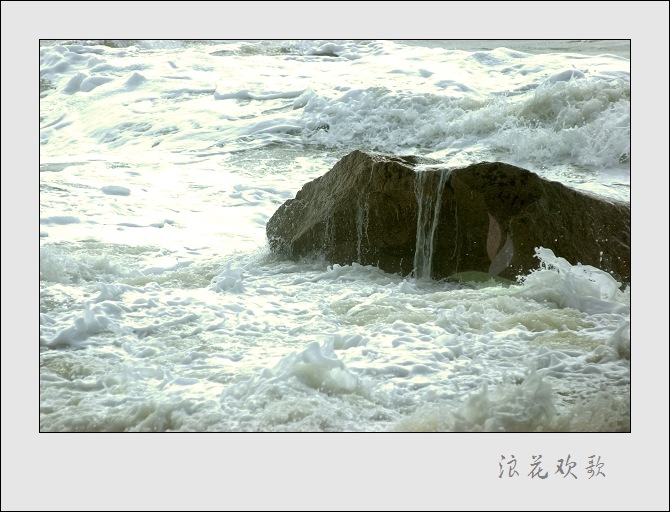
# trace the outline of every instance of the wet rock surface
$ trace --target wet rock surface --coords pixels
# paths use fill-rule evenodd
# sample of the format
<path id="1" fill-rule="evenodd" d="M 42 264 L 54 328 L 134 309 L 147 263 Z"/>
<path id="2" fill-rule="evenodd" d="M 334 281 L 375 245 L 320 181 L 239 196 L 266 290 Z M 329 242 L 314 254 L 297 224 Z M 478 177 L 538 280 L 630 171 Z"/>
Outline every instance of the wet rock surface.
<path id="1" fill-rule="evenodd" d="M 545 179 L 527 170 L 500 162 L 483 162 L 459 169 L 448 169 L 439 162 L 430 159 L 354 151 L 340 160 L 330 171 L 303 186 L 294 199 L 286 201 L 269 220 L 266 229 L 271 250 L 291 259 L 320 255 L 333 263 L 374 265 L 388 272 L 440 279 L 460 272 L 477 271 L 510 279 L 539 267 L 534 248 L 545 247 L 574 264 L 591 265 L 609 272 L 622 282 L 630 283 L 630 205 L 589 195 Z"/>

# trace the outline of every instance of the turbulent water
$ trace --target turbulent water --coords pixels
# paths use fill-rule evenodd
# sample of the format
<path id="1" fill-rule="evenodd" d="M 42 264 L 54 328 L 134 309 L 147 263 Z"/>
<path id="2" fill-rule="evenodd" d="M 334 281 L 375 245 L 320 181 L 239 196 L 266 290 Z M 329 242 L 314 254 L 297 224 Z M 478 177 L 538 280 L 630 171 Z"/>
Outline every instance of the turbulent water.
<path id="1" fill-rule="evenodd" d="M 430 281 L 420 269 L 412 276 L 389 274 L 369 265 L 334 265 L 324 260 L 287 261 L 268 251 L 264 228 L 269 217 L 305 183 L 327 172 L 341 157 L 356 149 L 433 157 L 453 168 L 480 161 L 505 161 L 576 189 L 630 202 L 630 47 L 625 41 L 44 41 L 40 45 L 40 425 L 41 431 L 626 431 L 630 429 L 630 290 L 603 271 L 564 259 L 549 247 L 537 248 L 537 270 L 508 288 L 492 282 L 469 285 Z M 427 229 L 416 265 L 430 265 L 433 226 L 440 207 L 426 200 L 418 223 Z M 364 226 L 365 211 L 353 212 Z"/>

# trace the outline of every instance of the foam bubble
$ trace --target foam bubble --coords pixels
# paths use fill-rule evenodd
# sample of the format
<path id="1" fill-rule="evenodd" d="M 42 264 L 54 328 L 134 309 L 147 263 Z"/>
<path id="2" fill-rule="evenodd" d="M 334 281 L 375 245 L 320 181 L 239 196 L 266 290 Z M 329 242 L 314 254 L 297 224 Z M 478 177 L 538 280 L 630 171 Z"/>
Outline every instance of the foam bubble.
<path id="1" fill-rule="evenodd" d="M 239 268 L 232 268 L 233 261 L 228 261 L 223 271 L 216 277 L 212 280 L 211 289 L 218 292 L 226 292 L 241 293 L 245 291 L 245 288 L 243 283 L 244 277 L 243 270 Z"/>
<path id="2" fill-rule="evenodd" d="M 548 429 L 556 413 L 551 386 L 536 373 L 532 373 L 520 384 L 502 384 L 491 390 L 485 385 L 467 397 L 463 403 L 457 406 L 430 406 L 422 407 L 393 426 L 393 430 L 404 431 L 515 432 L 530 432 Z"/>
<path id="3" fill-rule="evenodd" d="M 89 307 L 85 308 L 82 316 L 76 318 L 72 326 L 62 330 L 53 338 L 45 343 L 44 345 L 50 348 L 62 348 L 66 347 L 73 348 L 81 348 L 93 342 L 88 342 L 89 338 L 105 331 L 110 322 L 106 315 L 96 315 Z"/>
<path id="4" fill-rule="evenodd" d="M 111 185 L 103 186 L 101 189 L 102 192 L 108 195 L 126 196 L 130 195 L 130 189 L 121 186 Z"/>
<path id="5" fill-rule="evenodd" d="M 53 244 L 40 247 L 40 280 L 50 282 L 67 284 L 82 281 L 95 281 L 102 280 L 104 276 L 120 276 L 126 274 L 119 265 L 106 255 L 73 250 Z"/>

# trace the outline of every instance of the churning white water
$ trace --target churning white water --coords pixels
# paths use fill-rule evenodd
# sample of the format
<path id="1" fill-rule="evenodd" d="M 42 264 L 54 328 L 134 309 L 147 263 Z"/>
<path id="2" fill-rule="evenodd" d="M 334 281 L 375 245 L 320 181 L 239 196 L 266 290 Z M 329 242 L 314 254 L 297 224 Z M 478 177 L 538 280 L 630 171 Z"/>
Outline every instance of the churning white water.
<path id="1" fill-rule="evenodd" d="M 536 271 L 508 288 L 492 282 L 467 285 L 428 280 L 440 204 L 416 191 L 420 210 L 414 275 L 392 275 L 370 266 L 333 264 L 324 260 L 286 261 L 268 251 L 264 224 L 281 204 L 355 148 L 427 156 L 454 167 L 484 160 L 502 160 L 573 187 L 627 202 L 630 197 L 630 63 L 627 45 L 619 41 L 526 43 L 350 41 L 77 41 L 41 41 L 40 50 L 40 431 L 627 431 L 630 427 L 630 289 L 602 271 L 538 247 Z M 368 213 L 363 202 L 354 214 L 360 240 L 366 235 Z"/>
<path id="2" fill-rule="evenodd" d="M 3 472 L 2 509 L 339 509 L 614 508 L 667 510 L 667 469 L 652 457 L 667 444 L 667 295 L 663 294 L 667 240 L 666 172 L 667 148 L 667 3 L 637 3 L 632 10 L 600 3 L 518 5 L 396 2 L 382 7 L 364 3 L 40 3 L 2 2 L 3 47 Z M 389 275 L 374 268 L 315 260 L 289 262 L 267 252 L 264 226 L 276 208 L 354 149 L 436 157 L 449 169 L 488 159 L 509 162 L 582 190 L 625 201 L 631 198 L 630 62 L 635 67 L 635 182 L 633 275 L 645 288 L 636 296 L 636 321 L 630 323 L 631 289 L 612 282 L 607 275 L 539 248 L 536 273 L 515 285 L 439 283 L 412 275 Z M 387 37 L 395 33 L 404 37 L 634 37 L 630 40 L 403 40 L 147 41 L 41 40 L 38 51 L 36 37 L 243 37 L 276 34 L 280 37 Z M 36 254 L 19 242 L 31 218 L 39 221 L 39 298 L 22 308 L 26 266 Z M 24 177 L 39 194 L 39 216 L 22 210 Z M 629 402 L 631 335 L 634 331 L 637 364 L 631 422 Z M 31 345 L 28 313 L 39 299 L 40 344 Z M 587 478 L 586 457 L 603 456 L 607 477 Z M 519 478 L 498 478 L 502 457 L 518 459 Z M 554 473 L 558 459 L 577 461 L 577 481 Z M 530 479 L 529 457 L 541 454 L 548 480 Z M 369 216 L 363 201 L 353 215 L 363 241 Z M 539 434 L 535 431 L 583 432 L 626 429 L 630 421 L 632 434 Z M 30 85 L 39 50 L 40 100 Z M 39 151 L 32 146 L 36 117 L 29 112 L 39 104 Z M 189 434 L 256 431 L 267 434 Z M 447 434 L 423 435 L 404 431 L 439 431 Z M 53 434 L 81 431 L 125 434 Z M 30 161 L 39 153 L 39 174 Z M 305 432 L 367 432 L 311 435 Z M 507 432 L 460 434 L 453 431 Z"/>

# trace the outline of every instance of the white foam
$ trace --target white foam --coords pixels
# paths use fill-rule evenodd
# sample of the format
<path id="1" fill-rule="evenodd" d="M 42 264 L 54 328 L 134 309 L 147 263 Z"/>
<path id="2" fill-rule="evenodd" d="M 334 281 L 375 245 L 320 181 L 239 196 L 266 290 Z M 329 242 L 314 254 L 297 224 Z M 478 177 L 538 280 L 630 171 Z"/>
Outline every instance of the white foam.
<path id="1" fill-rule="evenodd" d="M 99 281 L 105 276 L 112 276 L 127 275 L 120 266 L 106 255 L 92 253 L 72 251 L 57 245 L 45 245 L 40 248 L 40 280 L 57 283 L 76 283 L 80 281 Z"/>
<path id="2" fill-rule="evenodd" d="M 232 268 L 233 262 L 229 261 L 219 275 L 212 280 L 211 289 L 218 292 L 227 292 L 242 293 L 246 290 L 243 283 L 244 277 L 244 273 L 241 268 Z"/>
<path id="3" fill-rule="evenodd" d="M 228 400 L 230 396 L 237 399 L 254 400 L 253 395 L 266 393 L 269 385 L 280 383 L 290 383 L 296 380 L 301 384 L 325 394 L 334 394 L 360 392 L 364 392 L 365 388 L 359 378 L 347 369 L 340 359 L 338 359 L 333 350 L 333 338 L 321 345 L 317 342 L 311 342 L 300 352 L 295 352 L 283 358 L 272 370 L 268 369 L 263 370 L 261 374 L 224 391 L 221 399 Z"/>
<path id="4" fill-rule="evenodd" d="M 147 78 L 143 75 L 137 72 L 133 72 L 128 78 L 125 83 L 125 87 L 130 90 L 134 90 L 135 89 L 147 81 Z"/>
<path id="5" fill-rule="evenodd" d="M 453 408 L 429 406 L 421 407 L 414 413 L 394 426 L 393 430 L 408 431 L 525 432 L 548 430 L 556 413 L 551 386 L 536 373 L 531 373 L 520 385 L 510 384 L 501 385 L 492 390 L 485 385 L 475 392 L 469 395 L 461 405 Z"/>
<path id="6" fill-rule="evenodd" d="M 109 319 L 104 315 L 95 315 L 93 311 L 88 308 L 85 308 L 82 316 L 76 318 L 72 326 L 62 330 L 54 337 L 43 345 L 52 348 L 62 348 L 66 347 L 73 348 L 81 348 L 89 344 L 89 338 L 105 331 L 109 323 Z"/>
<path id="7" fill-rule="evenodd" d="M 107 186 L 103 186 L 101 189 L 102 192 L 108 195 L 126 196 L 130 195 L 130 189 L 121 186 L 113 185 L 109 185 Z"/>
<path id="8" fill-rule="evenodd" d="M 218 46 L 233 53 L 229 71 L 243 65 L 250 71 L 236 80 L 227 73 L 225 83 L 221 79 L 220 60 L 205 51 L 191 51 L 192 70 L 171 67 L 166 73 L 160 53 L 146 54 L 103 47 L 88 47 L 96 50 L 96 56 L 82 58 L 83 49 L 72 45 L 41 48 L 41 76 L 70 94 L 86 91 L 90 95 L 102 84 L 108 95 L 96 97 L 97 105 L 83 103 L 76 97 L 78 115 L 73 129 L 89 134 L 95 123 L 107 134 L 128 119 L 129 114 L 143 120 L 135 107 L 150 101 L 152 125 L 166 109 L 155 100 L 156 95 L 179 100 L 169 106 L 170 119 L 193 140 L 201 140 L 226 151 L 238 149 L 238 138 L 253 135 L 257 144 L 269 144 L 262 137 L 272 134 L 285 144 L 293 143 L 298 135 L 303 143 L 315 142 L 333 147 L 368 147 L 393 152 L 441 153 L 454 157 L 454 164 L 468 163 L 504 153 L 510 163 L 525 163 L 541 167 L 561 159 L 580 166 L 620 168 L 620 160 L 630 154 L 630 97 L 628 60 L 605 55 L 582 58 L 575 64 L 574 56 L 536 55 L 501 48 L 473 53 L 403 46 L 392 42 L 270 42 L 252 47 L 260 52 L 235 55 L 244 44 L 238 43 Z M 333 87 L 333 80 L 324 63 L 305 69 L 300 61 L 276 58 L 270 71 L 273 87 L 244 79 L 262 68 L 268 70 L 266 50 L 277 57 L 287 50 L 302 55 L 339 55 L 354 59 L 348 67 L 337 67 L 345 86 Z M 121 116 L 117 95 L 109 93 L 114 89 L 139 94 Z M 106 140 L 113 148 L 141 144 L 141 138 L 116 136 Z M 89 124 L 89 116 L 101 103 L 105 102 L 111 115 Z M 52 146 L 58 138 L 64 150 L 72 136 L 49 134 Z M 461 150 L 477 141 L 483 153 L 465 155 Z M 276 102 L 276 108 L 256 107 L 235 102 Z M 276 120 L 270 118 L 286 108 L 295 111 Z M 141 68 L 123 80 L 118 78 L 120 72 Z M 223 99 L 227 105 L 222 110 L 209 102 Z M 384 76 L 384 88 L 370 86 Z M 48 110 L 52 97 L 47 95 L 43 110 Z M 174 82 L 181 81 L 190 85 L 175 89 Z M 432 62 L 430 71 L 416 62 Z M 196 134 L 191 127 L 196 118 L 200 128 Z M 497 82 L 487 78 L 493 72 L 500 78 Z M 211 100 L 197 99 L 203 95 L 211 95 Z M 228 121 L 223 127 L 220 122 L 223 115 Z M 250 125 L 248 112 L 256 121 Z"/>
<path id="9" fill-rule="evenodd" d="M 274 92 L 254 93 L 248 90 L 244 90 L 227 93 L 221 92 L 217 89 L 214 93 L 214 99 L 220 100 L 229 99 L 240 99 L 261 100 L 288 99 L 300 97 L 305 91 L 303 90 L 280 92 Z"/>
<path id="10" fill-rule="evenodd" d="M 444 169 L 481 160 L 527 161 L 529 169 L 615 197 L 628 197 L 630 163 L 619 158 L 628 153 L 630 83 L 627 59 L 486 48 L 485 42 L 459 49 L 447 42 L 399 43 L 390 41 L 142 42 L 77 41 L 40 47 L 40 258 L 41 430 L 202 430 L 378 431 L 405 427 L 409 430 L 533 430 L 626 429 L 626 395 L 630 388 L 630 287 L 622 291 L 609 276 L 543 251 L 538 271 L 517 286 L 470 289 L 454 284 L 404 278 L 371 266 L 334 264 L 321 259 L 292 262 L 269 252 L 264 224 L 281 204 L 355 148 L 435 156 L 445 160 Z M 364 241 L 369 220 L 363 203 L 356 233 Z M 425 221 L 429 240 L 433 217 Z"/>
<path id="11" fill-rule="evenodd" d="M 609 341 L 610 346 L 616 349 L 619 356 L 629 360 L 631 359 L 631 345 L 630 320 L 623 322 L 613 335 Z"/>
<path id="12" fill-rule="evenodd" d="M 527 298 L 532 298 L 536 300 L 550 300 L 562 307 L 571 307 L 590 314 L 607 313 L 626 315 L 630 314 L 630 308 L 626 301 L 626 294 L 620 289 L 621 285 L 609 274 L 592 266 L 579 264 L 573 265 L 563 258 L 556 257 L 551 249 L 541 248 L 536 248 L 536 256 L 540 261 L 541 268 L 522 278 L 523 286 L 522 295 Z"/>
<path id="13" fill-rule="evenodd" d="M 48 225 L 57 225 L 76 224 L 81 222 L 79 218 L 75 216 L 53 216 L 49 217 L 44 217 L 40 218 L 40 223 Z"/>

